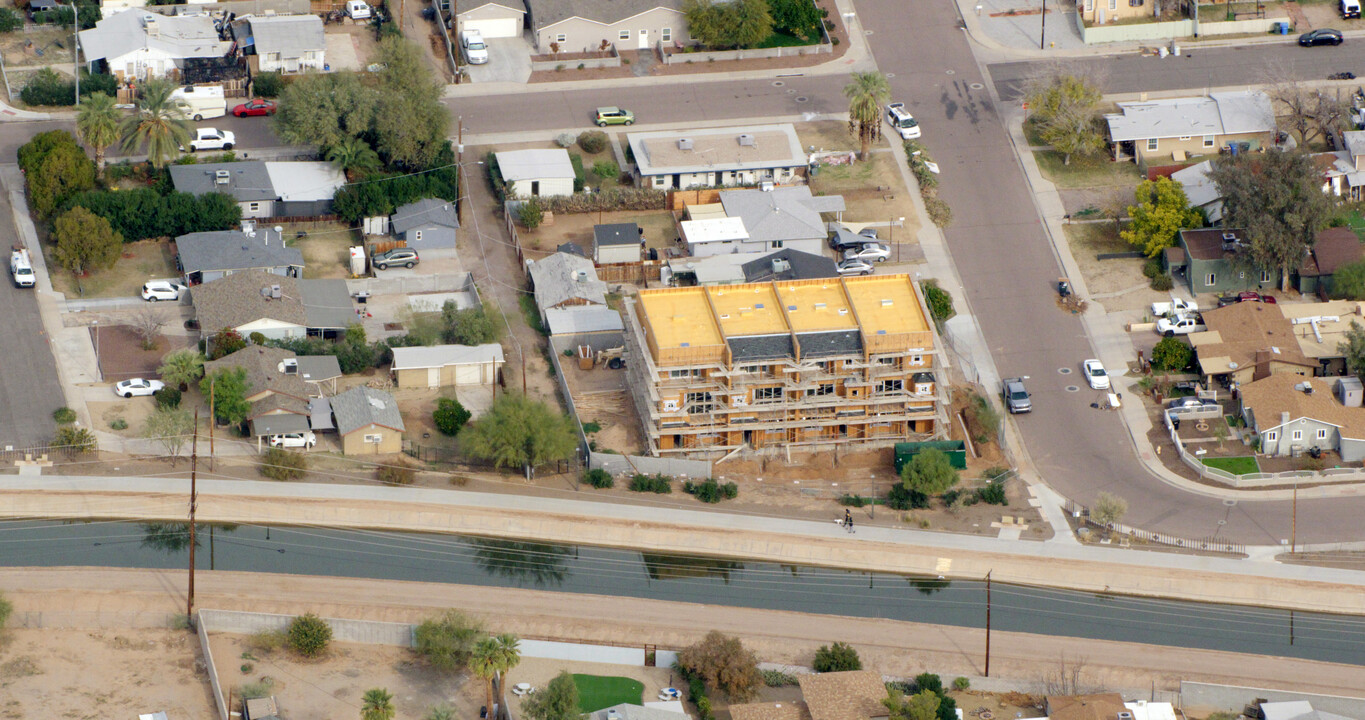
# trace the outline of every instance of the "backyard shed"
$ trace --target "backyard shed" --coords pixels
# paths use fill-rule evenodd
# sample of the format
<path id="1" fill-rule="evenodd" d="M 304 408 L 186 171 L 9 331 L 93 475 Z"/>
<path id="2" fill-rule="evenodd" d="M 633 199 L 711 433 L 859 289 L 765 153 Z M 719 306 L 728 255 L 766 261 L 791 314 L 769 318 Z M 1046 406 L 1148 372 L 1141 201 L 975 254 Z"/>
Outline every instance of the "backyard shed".
<path id="1" fill-rule="evenodd" d="M 593 260 L 599 264 L 640 262 L 641 258 L 641 247 L 642 231 L 636 223 L 613 223 L 594 226 Z"/>
<path id="2" fill-rule="evenodd" d="M 424 347 L 402 347 L 393 349 L 393 370 L 396 386 L 400 388 L 432 388 L 456 386 L 488 385 L 496 382 L 499 372 L 505 361 L 502 347 L 497 342 L 475 346 L 459 345 L 444 345 Z"/>
<path id="3" fill-rule="evenodd" d="M 495 154 L 497 169 L 505 184 L 508 195 L 524 198 L 543 196 L 565 196 L 573 194 L 576 175 L 567 151 L 561 148 L 548 149 L 533 149 L 499 152 Z"/>

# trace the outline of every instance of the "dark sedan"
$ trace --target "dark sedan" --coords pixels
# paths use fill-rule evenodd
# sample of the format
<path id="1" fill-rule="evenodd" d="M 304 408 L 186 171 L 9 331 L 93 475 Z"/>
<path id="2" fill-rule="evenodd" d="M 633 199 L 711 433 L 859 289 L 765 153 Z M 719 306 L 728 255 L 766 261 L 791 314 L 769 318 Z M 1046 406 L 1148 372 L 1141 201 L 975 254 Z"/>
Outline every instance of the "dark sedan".
<path id="1" fill-rule="evenodd" d="M 236 106 L 232 111 L 233 115 L 240 118 L 251 116 L 266 116 L 274 114 L 276 110 L 276 106 L 274 102 L 260 99 L 254 99 Z"/>
<path id="2" fill-rule="evenodd" d="M 1344 39 L 1341 32 L 1334 29 L 1323 28 L 1310 31 L 1300 36 L 1298 42 L 1300 46 L 1307 47 L 1322 45 L 1336 46 L 1341 44 Z"/>

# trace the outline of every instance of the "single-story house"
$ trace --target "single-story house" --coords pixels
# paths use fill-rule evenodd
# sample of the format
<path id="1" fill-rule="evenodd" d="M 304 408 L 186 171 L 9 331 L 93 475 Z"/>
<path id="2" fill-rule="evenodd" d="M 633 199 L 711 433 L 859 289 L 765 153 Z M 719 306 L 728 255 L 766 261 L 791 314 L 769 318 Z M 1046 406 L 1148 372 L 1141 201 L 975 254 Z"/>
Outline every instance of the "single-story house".
<path id="1" fill-rule="evenodd" d="M 488 385 L 495 384 L 505 361 L 502 346 L 496 343 L 490 343 L 475 346 L 459 345 L 446 345 L 393 348 L 392 370 L 397 388 L 435 388 L 453 386 Z"/>
<path id="2" fill-rule="evenodd" d="M 1260 289 L 1274 289 L 1278 287 L 1280 278 L 1278 271 L 1251 268 L 1244 258 L 1250 247 L 1245 232 L 1239 229 L 1211 228 L 1212 229 L 1181 230 L 1178 239 L 1179 253 L 1167 252 L 1167 270 L 1176 282 L 1185 284 L 1192 294 L 1230 292 Z"/>
<path id="3" fill-rule="evenodd" d="M 1316 294 L 1322 297 L 1330 297 L 1333 291 L 1333 276 L 1337 270 L 1344 266 L 1361 261 L 1365 256 L 1361 243 L 1350 227 L 1333 227 L 1318 231 L 1314 244 L 1298 270 L 1295 286 L 1302 294 Z"/>
<path id="4" fill-rule="evenodd" d="M 504 183 L 508 195 L 523 198 L 546 196 L 564 196 L 573 194 L 576 175 L 567 150 L 560 148 L 548 149 L 532 149 L 498 152 L 494 154 L 498 171 Z"/>
<path id="5" fill-rule="evenodd" d="M 679 222 L 680 238 L 690 258 L 702 258 L 739 253 L 753 255 L 755 251 L 738 250 L 749 242 L 749 233 L 741 217 L 716 216 L 709 213 L 700 217 L 692 212 L 700 206 L 688 206 L 688 217 L 693 218 Z"/>
<path id="6" fill-rule="evenodd" d="M 259 72 L 280 72 L 289 74 L 310 71 L 323 71 L 326 66 L 325 54 L 326 42 L 321 18 L 311 14 L 249 17 L 235 24 L 240 44 L 245 52 L 257 55 Z"/>
<path id="7" fill-rule="evenodd" d="M 257 228 L 251 221 L 246 221 L 242 230 L 215 231 L 192 233 L 176 237 L 177 261 L 187 285 L 195 285 L 216 280 L 238 271 L 256 269 L 278 276 L 301 277 L 304 263 L 300 249 L 287 247 L 280 233 L 269 227 Z"/>
<path id="8" fill-rule="evenodd" d="M 206 374 L 225 369 L 241 368 L 246 372 L 247 398 L 251 406 L 247 417 L 252 433 L 260 444 L 266 436 L 332 428 L 331 416 L 315 414 L 314 399 L 321 397 L 323 383 L 333 383 L 342 375 L 336 356 L 314 356 L 299 358 L 288 350 L 252 345 L 220 359 L 205 363 Z"/>
<path id="9" fill-rule="evenodd" d="M 1216 154 L 1226 147 L 1235 147 L 1238 152 L 1261 149 L 1272 145 L 1275 128 L 1275 118 L 1270 98 L 1260 90 L 1211 93 L 1208 97 L 1188 97 L 1117 103 L 1120 112 L 1104 115 L 1114 159 L 1132 159 L 1138 162 L 1180 161 L 1191 155 Z"/>
<path id="10" fill-rule="evenodd" d="M 1365 408 L 1359 407 L 1360 398 L 1358 385 L 1354 394 L 1355 407 L 1348 407 L 1336 396 L 1342 379 L 1335 384 L 1330 380 L 1312 380 L 1290 375 L 1272 375 L 1241 387 L 1240 399 L 1242 416 L 1248 427 L 1259 439 L 1261 452 L 1269 456 L 1299 455 L 1314 447 L 1340 452 L 1342 462 L 1357 462 L 1365 459 Z"/>
<path id="11" fill-rule="evenodd" d="M 1096 693 L 1084 695 L 1049 695 L 1045 697 L 1044 709 L 1048 720 L 1119 720 L 1131 715 L 1122 698 L 1118 693 Z"/>
<path id="12" fill-rule="evenodd" d="M 888 696 L 888 692 L 880 674 L 872 671 L 861 670 L 800 675 L 798 679 L 802 695 L 812 720 L 875 720 L 889 717 L 889 711 L 883 702 Z"/>
<path id="13" fill-rule="evenodd" d="M 636 163 L 636 179 L 639 186 L 660 189 L 683 189 L 698 187 L 755 185 L 766 182 L 789 183 L 801 181 L 808 164 L 808 158 L 792 124 L 781 124 L 680 131 L 633 132 L 626 135 Z"/>
<path id="14" fill-rule="evenodd" d="M 357 321 L 353 301 L 343 279 L 316 279 L 306 280 L 270 274 L 260 270 L 245 270 L 192 288 L 191 296 L 201 333 L 207 340 L 224 328 L 234 329 L 245 338 L 256 331 L 270 340 L 309 336 L 336 337 Z"/>
<path id="15" fill-rule="evenodd" d="M 594 263 L 590 260 L 565 253 L 557 253 L 529 264 L 528 271 L 537 306 L 544 322 L 547 310 L 555 308 L 590 305 L 606 307 L 607 285 L 597 277 Z"/>
<path id="16" fill-rule="evenodd" d="M 1314 708 L 1311 702 L 1304 700 L 1295 701 L 1259 702 L 1258 705 L 1265 720 L 1355 720 L 1349 717 Z"/>
<path id="17" fill-rule="evenodd" d="M 402 434 L 406 431 L 396 399 L 389 393 L 361 385 L 330 398 L 330 404 L 344 455 L 372 455 L 397 453 L 402 451 Z"/>
<path id="18" fill-rule="evenodd" d="M 660 44 L 691 44 L 681 0 L 619 0 L 588 2 L 581 0 L 526 0 L 529 25 L 535 49 L 542 54 L 557 52 L 580 52 L 596 50 L 606 43 L 616 46 L 618 50 L 652 49 Z"/>
<path id="19" fill-rule="evenodd" d="M 1286 374 L 1310 378 L 1318 364 L 1303 354 L 1297 341 L 1293 324 L 1281 313 L 1278 305 L 1255 302 L 1244 302 L 1206 311 L 1202 314 L 1207 330 L 1189 335 L 1190 343 L 1195 350 L 1202 373 L 1209 379 L 1220 377 L 1232 383 L 1245 384 L 1272 374 Z"/>
<path id="20" fill-rule="evenodd" d="M 624 324 L 620 313 L 610 307 L 582 305 L 547 309 L 545 313 L 545 323 L 550 335 L 581 335 L 610 332 L 624 332 Z"/>
<path id="21" fill-rule="evenodd" d="M 794 701 L 785 700 L 777 702 L 760 702 L 737 704 L 730 704 L 731 720 L 810 720 L 810 712 L 805 702 L 800 700 Z"/>
<path id="22" fill-rule="evenodd" d="M 503 38 L 516 38 L 522 35 L 526 12 L 523 0 L 501 0 L 501 2 L 461 3 L 462 11 L 456 15 L 456 37 L 464 30 L 476 30 L 486 39 Z"/>
<path id="23" fill-rule="evenodd" d="M 43 11 L 56 9 L 60 5 L 54 0 L 29 0 L 25 8 L 29 18 L 32 19 L 35 13 Z"/>
<path id="24" fill-rule="evenodd" d="M 1345 197 L 1349 200 L 1360 200 L 1365 194 L 1365 170 L 1358 167 L 1365 150 L 1365 132 L 1359 131 L 1343 132 L 1343 149 L 1311 154 L 1315 167 L 1322 173 L 1323 193 L 1333 196 Z"/>
<path id="25" fill-rule="evenodd" d="M 423 258 L 456 257 L 457 230 L 460 226 L 455 206 L 447 200 L 436 198 L 424 198 L 397 208 L 391 217 L 390 223 L 394 236 L 403 242 L 406 247 L 416 249 Z"/>
<path id="26" fill-rule="evenodd" d="M 595 224 L 593 243 L 593 261 L 598 264 L 627 263 L 640 262 L 643 243 L 643 232 L 636 223 Z"/>
<path id="27" fill-rule="evenodd" d="M 138 9 L 133 9 L 103 17 L 93 28 L 79 32 L 80 48 L 93 71 L 102 62 L 110 73 L 122 80 L 158 78 L 170 75 L 179 76 L 184 67 L 184 60 L 191 58 L 221 58 L 232 52 L 232 43 L 222 39 L 211 17 L 207 14 L 167 16 Z"/>
<path id="28" fill-rule="evenodd" d="M 1344 300 L 1333 300 L 1319 303 L 1285 303 L 1278 306 L 1282 314 L 1291 324 L 1300 349 L 1303 355 L 1317 363 L 1314 374 L 1318 376 L 1340 376 L 1348 372 L 1340 347 L 1352 325 L 1357 323 L 1365 325 L 1365 302 Z"/>
<path id="29" fill-rule="evenodd" d="M 169 166 L 172 183 L 177 191 L 200 195 L 216 192 L 230 195 L 238 202 L 244 218 L 288 217 L 295 216 L 312 217 L 331 213 L 333 195 L 347 183 L 344 174 L 331 163 L 312 161 L 241 161 L 226 163 L 209 163 Z"/>
<path id="30" fill-rule="evenodd" d="M 1212 163 L 1207 160 L 1181 169 L 1171 174 L 1170 179 L 1181 185 L 1189 202 L 1190 207 L 1202 211 L 1210 224 L 1221 224 L 1223 208 L 1223 196 L 1209 176 Z"/>
<path id="31" fill-rule="evenodd" d="M 757 252 L 725 254 L 703 257 L 678 258 L 670 259 L 663 275 L 664 282 L 672 280 L 672 284 L 721 285 L 806 279 L 838 278 L 837 264 L 828 257 L 785 248 L 771 253 Z"/>
<path id="32" fill-rule="evenodd" d="M 814 196 L 808 186 L 780 187 L 765 190 L 755 189 L 720 191 L 720 201 L 726 216 L 742 218 L 748 239 L 733 244 L 733 252 L 768 252 L 789 248 L 813 254 L 822 254 L 828 237 L 827 222 L 821 215 L 830 214 L 836 220 L 840 219 L 845 208 L 844 198 L 839 195 Z"/>

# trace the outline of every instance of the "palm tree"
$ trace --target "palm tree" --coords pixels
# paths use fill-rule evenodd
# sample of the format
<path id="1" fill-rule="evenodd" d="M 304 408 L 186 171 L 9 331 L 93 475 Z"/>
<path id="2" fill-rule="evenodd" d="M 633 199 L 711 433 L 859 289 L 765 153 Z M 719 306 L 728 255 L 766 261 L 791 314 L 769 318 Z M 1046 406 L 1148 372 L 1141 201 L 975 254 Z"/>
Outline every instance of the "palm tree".
<path id="1" fill-rule="evenodd" d="M 507 683 L 507 674 L 518 665 L 520 660 L 519 639 L 517 635 L 509 633 L 498 634 L 494 639 L 497 644 L 499 660 L 498 669 L 499 674 L 498 687 L 498 699 L 500 706 L 505 706 L 505 691 Z"/>
<path id="2" fill-rule="evenodd" d="M 488 637 L 479 641 L 472 651 L 469 663 L 469 670 L 484 680 L 486 690 L 488 716 L 493 718 L 494 698 L 493 681 L 499 670 L 502 663 L 502 648 L 497 639 L 492 637 Z"/>
<path id="3" fill-rule="evenodd" d="M 380 161 L 379 156 L 366 142 L 356 137 L 348 137 L 327 149 L 325 159 L 335 164 L 348 174 L 348 178 L 355 176 L 362 176 L 380 168 Z"/>
<path id="4" fill-rule="evenodd" d="M 162 358 L 162 365 L 157 371 L 168 386 L 176 387 L 182 391 L 186 390 L 189 384 L 197 381 L 204 375 L 204 355 L 193 349 L 184 349 L 170 352 Z"/>
<path id="5" fill-rule="evenodd" d="M 849 132 L 857 134 L 861 144 L 860 159 L 867 161 L 871 143 L 879 138 L 881 122 L 881 108 L 890 99 L 890 91 L 887 79 L 881 72 L 853 73 L 853 79 L 844 89 L 844 94 L 849 100 Z"/>
<path id="6" fill-rule="evenodd" d="M 392 694 L 382 688 L 374 688 L 365 692 L 362 702 L 361 713 L 362 720 L 392 720 L 395 716 L 395 710 L 392 703 Z"/>
<path id="7" fill-rule="evenodd" d="M 145 147 L 149 163 L 156 168 L 164 167 L 168 160 L 178 155 L 179 148 L 188 144 L 190 140 L 190 127 L 170 98 L 175 86 L 168 80 L 154 78 L 143 85 L 137 111 L 123 121 L 122 128 L 123 139 L 122 147 L 125 152 L 135 152 Z"/>
<path id="8" fill-rule="evenodd" d="M 115 105 L 115 98 L 103 93 L 96 93 L 89 96 L 80 106 L 76 122 L 77 135 L 94 151 L 98 177 L 102 177 L 105 165 L 105 150 L 120 139 L 119 127 L 121 120 L 121 113 Z"/>

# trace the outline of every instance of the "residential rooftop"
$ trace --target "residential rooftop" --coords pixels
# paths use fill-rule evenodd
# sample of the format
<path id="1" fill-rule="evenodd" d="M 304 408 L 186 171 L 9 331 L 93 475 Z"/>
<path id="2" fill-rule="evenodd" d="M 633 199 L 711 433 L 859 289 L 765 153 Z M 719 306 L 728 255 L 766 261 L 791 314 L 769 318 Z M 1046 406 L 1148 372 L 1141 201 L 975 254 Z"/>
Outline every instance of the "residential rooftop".
<path id="1" fill-rule="evenodd" d="M 722 345 L 720 330 L 713 318 L 702 288 L 669 288 L 665 289 L 641 291 L 637 296 L 644 315 L 648 318 L 649 326 L 656 348 L 667 349 Z"/>
<path id="2" fill-rule="evenodd" d="M 641 175 L 760 169 L 799 166 L 806 164 L 806 156 L 792 124 L 782 124 L 678 131 L 636 132 L 626 134 Z"/>
<path id="3" fill-rule="evenodd" d="M 858 325 L 856 318 L 850 313 L 850 306 L 842 284 L 836 278 L 810 281 L 792 281 L 779 284 L 779 292 L 793 330 L 798 333 L 848 329 L 856 329 Z"/>
<path id="4" fill-rule="evenodd" d="M 930 328 L 913 289 L 903 276 L 877 276 L 873 275 L 845 285 L 862 328 L 871 334 L 883 333 L 887 334 L 898 333 L 921 332 Z"/>
<path id="5" fill-rule="evenodd" d="M 771 285 L 755 284 L 750 285 L 709 287 L 706 291 L 720 324 L 722 334 L 726 337 L 787 333 L 788 329 L 779 305 L 779 300 Z"/>
<path id="6" fill-rule="evenodd" d="M 1270 98 L 1264 93 L 1250 90 L 1212 93 L 1205 97 L 1168 98 L 1139 102 L 1118 102 L 1120 112 L 1104 115 L 1113 141 L 1130 141 L 1158 138 L 1214 136 L 1269 132 L 1275 128 L 1275 118 Z"/>

